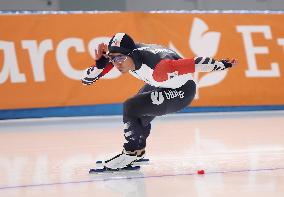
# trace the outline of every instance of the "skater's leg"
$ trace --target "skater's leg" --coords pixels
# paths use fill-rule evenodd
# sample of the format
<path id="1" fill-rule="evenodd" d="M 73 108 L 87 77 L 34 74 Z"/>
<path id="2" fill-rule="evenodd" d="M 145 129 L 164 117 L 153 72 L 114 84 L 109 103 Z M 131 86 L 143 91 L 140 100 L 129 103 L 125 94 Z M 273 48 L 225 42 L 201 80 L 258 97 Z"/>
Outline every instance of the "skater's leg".
<path id="1" fill-rule="evenodd" d="M 146 140 L 149 135 L 151 127 L 150 123 L 153 117 L 175 112 L 180 110 L 190 104 L 194 97 L 196 90 L 196 84 L 192 81 L 190 81 L 178 89 L 170 89 L 160 88 L 150 91 L 139 94 L 127 100 L 124 104 L 123 116 L 123 120 L 125 125 L 125 136 L 126 142 L 124 145 L 125 150 L 130 151 L 139 150 L 145 148 L 146 144 Z M 144 124 L 141 123 L 141 120 L 144 121 Z"/>
<path id="2" fill-rule="evenodd" d="M 125 125 L 124 133 L 126 141 L 124 145 L 124 149 L 122 153 L 104 162 L 104 166 L 108 168 L 114 169 L 118 169 L 123 168 L 129 165 L 133 162 L 140 159 L 144 156 L 146 144 L 146 140 L 149 135 L 151 127 L 150 121 L 156 116 L 162 115 L 180 110 L 190 104 L 194 97 L 196 89 L 195 83 L 192 81 L 190 81 L 178 89 L 168 89 L 160 88 L 150 91 L 141 93 L 127 100 L 124 104 L 123 116 L 123 120 Z"/>
<path id="3" fill-rule="evenodd" d="M 104 161 L 104 166 L 108 168 L 113 169 L 123 168 L 128 165 L 132 162 L 143 158 L 145 152 L 142 148 L 135 148 L 133 149 L 129 148 L 125 148 L 122 153 L 113 157 L 108 160 Z M 141 136 L 138 136 L 142 139 L 146 139 L 149 136 L 151 128 L 151 124 L 149 123 L 156 117 L 154 116 L 140 116 L 142 117 L 137 117 L 132 123 L 132 127 L 136 127 L 136 130 L 140 130 Z M 139 90 L 138 94 L 143 94 L 158 88 L 149 85 L 145 85 Z M 131 137 L 130 139 L 127 132 L 129 128 L 129 124 L 125 122 L 125 139 L 131 141 Z M 140 144 L 141 147 L 145 147 L 146 145 L 146 140 L 142 140 Z M 130 154 L 129 150 L 131 150 Z M 128 150 L 128 152 L 125 151 Z"/>
<path id="4" fill-rule="evenodd" d="M 130 130 L 133 126 L 134 127 L 140 135 L 138 138 L 142 139 L 146 139 L 149 136 L 151 128 L 151 121 L 156 117 L 154 116 L 143 115 L 141 116 L 134 119 L 136 120 L 131 121 L 127 121 L 124 115 L 124 125 L 125 123 L 124 135 L 127 142 L 129 141 L 133 138 L 132 134 L 130 137 L 129 134 Z M 146 94 L 154 90 L 156 90 L 159 88 L 146 84 L 141 88 L 137 94 L 137 95 Z M 125 149 L 133 151 L 134 150 L 138 150 L 144 148 L 146 145 L 146 140 L 141 140 L 140 147 L 142 148 L 131 148 L 131 147 L 130 143 L 129 146 L 124 146 Z M 129 101 L 130 100 L 126 101 L 124 105 L 124 109 L 126 109 L 126 104 L 127 106 Z M 130 122 L 131 122 L 131 128 L 129 128 L 130 126 Z M 127 111 L 126 113 L 123 114 L 127 114 Z"/>
<path id="5" fill-rule="evenodd" d="M 149 125 L 151 121 L 156 117 L 154 116 L 142 116 L 141 118 L 140 116 L 140 121 L 142 125 L 143 126 L 145 127 Z M 152 86 L 151 86 L 147 84 L 145 85 L 139 90 L 138 94 L 140 94 L 153 91 L 153 90 L 157 90 L 159 88 Z"/>
<path id="6" fill-rule="evenodd" d="M 143 128 L 145 128 L 144 135 L 146 139 L 149 136 L 151 128 L 151 121 L 154 120 L 155 116 L 143 116 L 139 118 L 139 122 L 140 122 Z M 138 94 L 140 94 L 148 92 L 155 90 L 159 89 L 158 88 L 153 86 L 151 86 L 147 84 L 145 85 L 139 90 Z"/>

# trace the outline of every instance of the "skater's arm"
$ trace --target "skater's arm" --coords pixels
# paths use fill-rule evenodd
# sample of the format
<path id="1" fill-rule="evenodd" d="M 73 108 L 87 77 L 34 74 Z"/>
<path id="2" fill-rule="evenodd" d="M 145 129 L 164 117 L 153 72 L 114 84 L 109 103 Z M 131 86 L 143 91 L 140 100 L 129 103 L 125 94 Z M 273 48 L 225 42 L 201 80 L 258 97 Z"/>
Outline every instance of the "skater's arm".
<path id="1" fill-rule="evenodd" d="M 231 67 L 236 64 L 236 60 L 235 59 L 231 60 L 220 60 L 218 61 L 212 58 L 206 57 L 196 57 L 194 58 L 189 58 L 174 60 L 168 59 L 164 59 L 162 60 L 155 66 L 153 74 L 153 78 L 158 82 L 167 81 L 171 77 L 169 76 L 173 76 L 177 75 L 178 76 L 191 73 L 198 72 L 208 72 L 224 70 Z"/>
<path id="2" fill-rule="evenodd" d="M 103 43 L 102 43 L 98 45 L 98 49 L 95 50 L 95 56 L 96 64 L 91 66 L 85 71 L 83 76 L 81 79 L 82 83 L 85 85 L 89 85 L 93 83 L 106 74 L 113 68 L 113 64 L 109 62 L 109 58 L 106 56 L 107 50 L 107 45 Z"/>
<path id="3" fill-rule="evenodd" d="M 235 65 L 237 64 L 237 60 L 235 59 L 230 60 L 228 59 L 215 60 L 215 59 L 207 57 L 196 57 L 194 58 L 195 64 L 195 72 L 206 72 L 219 71 L 224 70 L 230 68 Z"/>

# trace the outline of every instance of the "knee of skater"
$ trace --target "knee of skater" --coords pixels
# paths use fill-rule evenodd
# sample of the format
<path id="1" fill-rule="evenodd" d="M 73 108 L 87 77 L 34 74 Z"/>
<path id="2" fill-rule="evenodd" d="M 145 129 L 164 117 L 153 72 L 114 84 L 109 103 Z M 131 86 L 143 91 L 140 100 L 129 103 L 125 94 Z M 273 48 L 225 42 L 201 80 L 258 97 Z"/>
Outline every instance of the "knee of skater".
<path id="1" fill-rule="evenodd" d="M 194 99 L 195 97 L 195 92 L 191 92 L 193 91 L 190 92 L 185 95 L 187 95 L 185 100 L 184 101 L 184 105 L 190 105 Z"/>
<path id="2" fill-rule="evenodd" d="M 136 104 L 134 100 L 130 98 L 131 99 L 126 100 L 123 105 L 123 111 L 124 115 L 131 115 L 135 114 Z"/>

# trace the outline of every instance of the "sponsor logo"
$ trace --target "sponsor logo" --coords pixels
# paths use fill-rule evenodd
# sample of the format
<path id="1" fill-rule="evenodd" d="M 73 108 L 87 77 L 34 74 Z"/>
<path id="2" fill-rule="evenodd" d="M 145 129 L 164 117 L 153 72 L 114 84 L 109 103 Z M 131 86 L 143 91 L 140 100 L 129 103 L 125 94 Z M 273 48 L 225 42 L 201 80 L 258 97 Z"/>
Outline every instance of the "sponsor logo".
<path id="1" fill-rule="evenodd" d="M 180 99 L 184 98 L 184 92 L 182 91 L 173 90 L 170 90 L 166 91 L 162 91 L 160 92 L 156 91 L 151 93 L 151 99 L 153 104 L 159 105 L 163 103 L 166 97 L 167 101 L 168 100 L 179 97 Z"/>
<path id="2" fill-rule="evenodd" d="M 120 41 L 114 38 L 111 44 L 111 46 L 116 46 L 120 47 Z"/>
<path id="3" fill-rule="evenodd" d="M 120 47 L 120 44 L 122 40 L 125 35 L 125 33 L 117 33 L 114 37 L 112 41 L 111 46 L 116 46 Z"/>
<path id="4" fill-rule="evenodd" d="M 165 95 L 168 100 L 171 99 L 178 97 L 182 99 L 183 97 L 184 99 L 184 92 L 182 91 L 173 90 L 169 90 L 167 91 L 163 91 Z"/>
<path id="5" fill-rule="evenodd" d="M 164 101 L 164 97 L 162 93 L 163 92 L 159 92 L 155 91 L 156 92 L 152 92 L 151 95 L 151 99 L 153 104 L 158 105 L 162 104 Z"/>

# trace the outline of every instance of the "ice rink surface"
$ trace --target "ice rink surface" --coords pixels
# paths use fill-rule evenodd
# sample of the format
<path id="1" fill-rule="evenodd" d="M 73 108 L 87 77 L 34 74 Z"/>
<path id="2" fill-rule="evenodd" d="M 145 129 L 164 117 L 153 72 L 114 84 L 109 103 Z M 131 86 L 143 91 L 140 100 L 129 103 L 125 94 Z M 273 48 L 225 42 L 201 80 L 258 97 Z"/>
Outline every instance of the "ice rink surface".
<path id="1" fill-rule="evenodd" d="M 284 111 L 273 111 L 269 112 L 214 113 L 200 114 L 183 114 L 160 117 L 153 121 L 151 134 L 148 141 L 146 157 L 150 159 L 150 164 L 135 172 L 126 172 L 98 175 L 88 175 L 88 169 L 95 167 L 95 161 L 122 151 L 123 137 L 123 130 L 122 117 L 93 117 L 37 119 L 0 121 L 0 197 L 7 197 L 52 197 L 76 197 L 90 196 L 109 197 L 125 196 L 134 197 L 173 197 L 185 196 L 220 197 L 251 197 L 255 196 L 260 197 L 268 196 L 279 197 L 284 197 Z M 199 175 L 195 172 L 202 169 L 206 171 L 204 175 Z"/>

